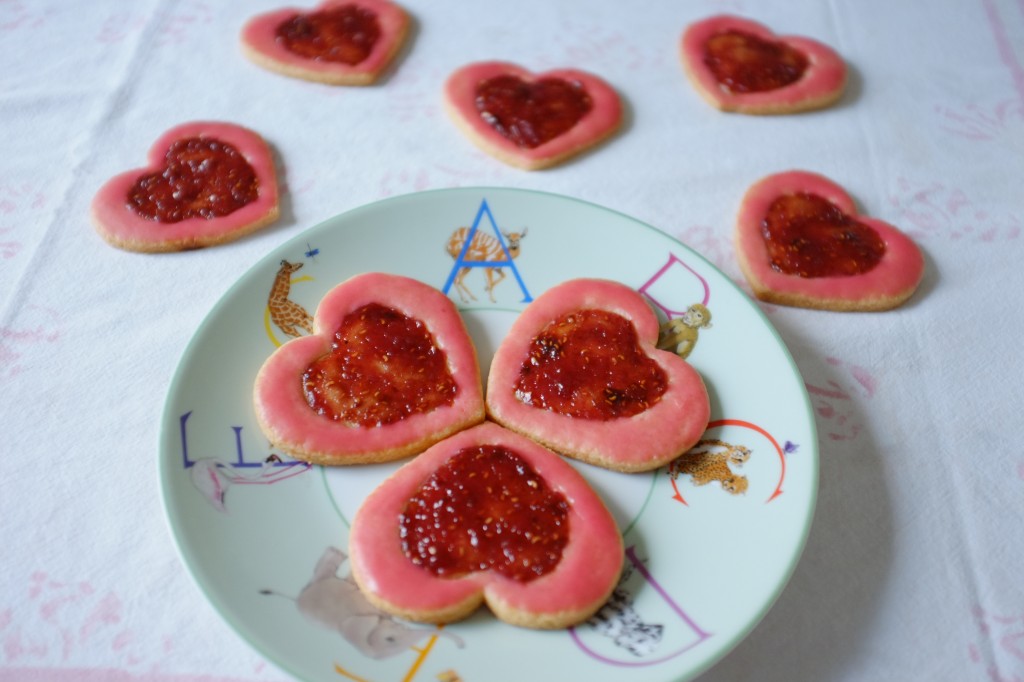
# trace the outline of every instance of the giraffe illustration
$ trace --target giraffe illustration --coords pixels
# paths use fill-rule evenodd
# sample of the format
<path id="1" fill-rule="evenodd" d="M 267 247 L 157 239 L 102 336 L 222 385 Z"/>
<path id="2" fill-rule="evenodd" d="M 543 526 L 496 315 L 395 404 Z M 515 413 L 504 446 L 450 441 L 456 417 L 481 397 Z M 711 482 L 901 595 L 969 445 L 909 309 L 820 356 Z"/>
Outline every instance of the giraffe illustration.
<path id="1" fill-rule="evenodd" d="M 302 306 L 288 299 L 291 283 L 291 274 L 303 267 L 303 263 L 290 263 L 286 260 L 282 260 L 268 298 L 268 306 L 272 320 L 282 332 L 293 337 L 301 337 L 298 327 L 311 334 L 313 330 L 313 318 Z"/>

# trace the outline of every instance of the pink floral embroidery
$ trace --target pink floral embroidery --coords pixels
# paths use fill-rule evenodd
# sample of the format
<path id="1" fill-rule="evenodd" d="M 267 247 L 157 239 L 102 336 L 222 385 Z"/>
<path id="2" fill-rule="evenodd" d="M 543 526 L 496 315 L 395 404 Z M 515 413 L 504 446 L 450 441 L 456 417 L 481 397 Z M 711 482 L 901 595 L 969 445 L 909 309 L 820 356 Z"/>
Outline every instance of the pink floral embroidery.
<path id="1" fill-rule="evenodd" d="M 989 105 L 969 104 L 960 109 L 940 105 L 936 106 L 936 111 L 946 122 L 941 126 L 946 131 L 969 140 L 978 141 L 993 141 L 1003 143 L 1011 147 L 1018 145 L 1020 129 L 1024 127 L 1024 103 L 1016 99 L 1008 99 Z"/>
<path id="2" fill-rule="evenodd" d="M 557 55 L 540 56 L 538 70 L 562 68 L 572 64 L 595 64 L 608 63 L 630 71 L 635 71 L 664 66 L 664 56 L 661 50 L 647 50 L 640 46 L 624 32 L 598 24 L 582 24 L 567 20 L 562 22 L 558 33 L 558 44 L 554 45 L 559 50 Z"/>
<path id="3" fill-rule="evenodd" d="M 856 397 L 872 398 L 877 389 L 877 379 L 867 368 L 845 362 L 833 357 L 827 357 L 826 361 L 828 365 L 842 371 L 846 375 L 840 378 L 826 377 L 806 380 L 806 386 L 823 433 L 832 441 L 846 441 L 855 439 L 864 428 L 855 406 Z"/>
<path id="4" fill-rule="evenodd" d="M 0 214 L 11 214 L 27 208 L 34 209 L 41 209 L 47 201 L 45 195 L 24 184 L 19 186 L 11 185 L 0 185 Z"/>
<path id="5" fill-rule="evenodd" d="M 998 3 L 991 0 L 981 0 L 981 4 L 992 34 L 992 44 L 1010 79 L 1010 85 L 1015 91 L 1016 97 L 982 105 L 972 103 L 960 110 L 938 105 L 937 112 L 947 120 L 946 130 L 961 137 L 978 142 L 994 142 L 1018 153 L 1024 153 L 1024 146 L 1021 142 L 1024 129 L 1024 65 L 1018 43 L 1011 34 L 1009 28 L 1016 17 L 1002 16 L 1008 12 L 1012 15 L 1021 7 L 1011 7 L 1011 3 Z"/>
<path id="6" fill-rule="evenodd" d="M 28 3 L 17 0 L 0 0 L 0 31 L 9 31 L 40 28 L 45 24 L 52 10 L 41 11 L 37 8 L 30 8 Z"/>
<path id="7" fill-rule="evenodd" d="M 395 85 L 393 95 L 389 100 L 388 107 L 398 123 L 410 123 L 416 121 L 429 121 L 443 114 L 436 105 L 434 89 L 437 83 L 444 80 L 447 75 L 436 71 L 429 73 L 417 69 L 415 63 L 408 63 L 397 66 L 393 79 Z"/>
<path id="8" fill-rule="evenodd" d="M 934 182 L 918 187 L 906 178 L 899 178 L 898 183 L 899 195 L 889 197 L 889 203 L 896 211 L 896 223 L 911 236 L 918 239 L 940 237 L 955 240 L 968 240 L 976 242 L 993 242 L 1017 239 L 1021 235 L 1022 221 L 1016 216 L 994 216 L 984 209 L 977 206 L 962 190 Z"/>
<path id="9" fill-rule="evenodd" d="M 145 17 L 129 12 L 122 11 L 110 15 L 103 23 L 96 38 L 98 42 L 106 44 L 115 44 L 140 31 L 146 23 Z"/>
<path id="10" fill-rule="evenodd" d="M 502 164 L 495 164 L 488 161 L 477 167 L 473 165 L 463 165 L 449 166 L 442 164 L 437 165 L 433 168 L 448 179 L 442 182 L 448 186 L 457 187 L 465 185 L 481 185 L 506 183 L 511 173 L 516 172 L 508 169 Z M 476 152 L 477 157 L 483 161 L 487 156 L 483 151 Z"/>
<path id="11" fill-rule="evenodd" d="M 155 41 L 156 45 L 181 45 L 192 39 L 192 34 L 197 27 L 210 24 L 213 19 L 213 12 L 208 3 L 194 0 L 181 3 L 173 13 L 168 13 L 163 19 L 161 28 Z"/>
<path id="12" fill-rule="evenodd" d="M 385 197 L 417 191 L 422 191 L 432 186 L 430 175 L 428 171 L 422 168 L 414 169 L 402 169 L 394 171 L 386 171 L 380 180 L 380 194 Z"/>
<path id="13" fill-rule="evenodd" d="M 1023 682 L 1024 678 L 1018 673 L 1024 666 L 1024 615 L 1004 615 L 991 613 L 978 605 L 971 611 L 978 633 L 985 642 L 982 644 L 972 643 L 968 645 L 968 654 L 971 662 L 984 667 L 987 678 L 995 682 Z"/>
<path id="14" fill-rule="evenodd" d="M 25 244 L 18 238 L 19 232 L 27 232 L 24 227 L 32 224 L 31 214 L 45 208 L 47 201 L 46 195 L 27 184 L 18 185 L 4 184 L 0 186 L 0 259 L 6 260 L 15 258 L 23 251 Z"/>
<path id="15" fill-rule="evenodd" d="M 25 369 L 20 362 L 27 347 L 48 343 L 56 343 L 61 337 L 61 333 L 58 329 L 59 317 L 55 310 L 29 305 L 24 308 L 23 317 L 32 318 L 33 322 L 24 322 L 20 325 L 0 327 L 0 381 L 15 376 Z"/>
<path id="16" fill-rule="evenodd" d="M 0 259 L 11 259 L 17 256 L 22 250 L 23 246 L 22 242 L 10 240 L 3 240 L 3 236 L 11 231 L 10 228 L 0 228 Z"/>
<path id="17" fill-rule="evenodd" d="M 0 603 L 0 679 L 19 679 L 67 681 L 82 679 L 96 680 L 103 679 L 174 680 L 202 682 L 240 682 L 244 677 L 217 677 L 206 675 L 167 675 L 160 670 L 173 666 L 176 659 L 172 635 L 148 629 L 135 631 L 131 629 L 124 598 L 115 591 L 101 589 L 88 581 L 60 580 L 41 570 L 29 574 L 23 591 L 9 595 L 19 600 L 12 604 Z M 106 671 L 94 668 L 97 651 L 109 651 L 114 654 L 113 667 Z M 272 680 L 279 678 L 253 653 L 252 664 L 255 673 L 266 672 Z"/>
<path id="18" fill-rule="evenodd" d="M 704 225 L 696 225 L 686 228 L 678 234 L 678 238 L 687 246 L 708 260 L 719 269 L 738 281 L 742 279 L 736 267 L 736 263 L 730 237 L 722 235 L 719 230 Z"/>

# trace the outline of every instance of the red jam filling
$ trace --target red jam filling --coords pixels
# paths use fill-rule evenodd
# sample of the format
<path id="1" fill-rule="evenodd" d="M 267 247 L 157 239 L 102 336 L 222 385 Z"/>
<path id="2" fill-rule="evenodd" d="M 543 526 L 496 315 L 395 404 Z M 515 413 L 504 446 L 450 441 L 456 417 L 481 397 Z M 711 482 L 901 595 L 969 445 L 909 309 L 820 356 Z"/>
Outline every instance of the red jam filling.
<path id="1" fill-rule="evenodd" d="M 564 495 L 549 488 L 528 463 L 504 446 L 482 445 L 461 450 L 428 478 L 409 500 L 400 516 L 400 534 L 403 550 L 410 561 L 441 577 L 455 577 L 477 571 L 492 570 L 506 577 L 522 582 L 528 582 L 553 570 L 560 560 L 568 539 L 568 503 Z"/>
<path id="2" fill-rule="evenodd" d="M 529 359 L 523 366 L 515 386 L 515 395 L 523 403 L 569 416 L 588 419 L 607 420 L 639 414 L 658 402 L 667 389 L 667 378 L 663 370 L 640 349 L 635 328 L 625 317 L 605 311 L 585 309 L 564 315 L 547 325 L 532 341 L 529 348 Z"/>
<path id="3" fill-rule="evenodd" d="M 280 24 L 276 30 L 276 39 L 288 50 L 302 57 L 316 61 L 338 62 L 355 66 L 368 57 L 381 35 L 380 27 L 375 13 L 353 4 L 307 14 L 298 14 Z"/>
<path id="4" fill-rule="evenodd" d="M 377 303 L 370 303 L 346 315 L 334 336 L 331 351 L 311 364 L 302 376 L 303 391 L 310 407 L 322 416 L 356 426 L 371 427 L 394 423 L 414 414 L 428 412 L 436 408 L 453 404 L 458 387 L 448 368 L 445 354 L 437 347 L 431 334 L 422 321 Z"/>
<path id="5" fill-rule="evenodd" d="M 475 103 L 480 116 L 500 134 L 522 148 L 535 148 L 565 133 L 580 121 L 593 107 L 592 100 L 581 83 L 555 78 L 547 78 L 529 83 L 513 75 L 501 75 L 483 81 L 477 85 Z"/>
<path id="6" fill-rule="evenodd" d="M 879 263 L 885 252 L 885 243 L 874 229 L 853 219 L 827 200 L 810 192 L 780 196 L 770 206 L 762 224 L 762 233 L 772 268 L 781 273 L 808 278 L 857 275 L 870 271 Z"/>
<path id="7" fill-rule="evenodd" d="M 721 85 L 733 93 L 748 93 L 774 90 L 798 81 L 809 66 L 808 58 L 800 51 L 783 43 L 765 40 L 751 34 L 734 30 L 727 30 L 711 37 L 705 45 L 704 62 Z"/>
<path id="8" fill-rule="evenodd" d="M 212 219 L 225 216 L 258 199 L 259 181 L 253 168 L 235 147 L 213 138 L 194 137 L 178 140 L 171 145 L 165 155 L 165 165 L 162 170 L 141 176 L 128 190 L 127 206 L 143 218 L 163 223 L 173 223 L 192 218 Z"/>

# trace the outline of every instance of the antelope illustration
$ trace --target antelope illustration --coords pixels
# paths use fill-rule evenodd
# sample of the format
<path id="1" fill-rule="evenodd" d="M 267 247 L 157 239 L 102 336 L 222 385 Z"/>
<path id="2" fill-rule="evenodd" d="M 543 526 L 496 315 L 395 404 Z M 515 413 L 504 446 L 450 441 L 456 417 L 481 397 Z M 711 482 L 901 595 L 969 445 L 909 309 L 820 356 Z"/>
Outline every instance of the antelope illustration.
<path id="1" fill-rule="evenodd" d="M 498 239 L 490 235 L 476 231 L 462 260 L 468 262 L 510 263 Z M 493 291 L 495 286 L 506 278 L 505 265 L 498 264 L 484 267 L 486 280 L 485 288 L 492 303 L 496 302 Z M 470 230 L 466 227 L 460 227 L 454 231 L 448 241 L 446 249 L 453 259 L 458 259 L 463 249 Z M 513 260 L 519 256 L 521 241 L 527 234 L 527 227 L 520 232 L 501 232 L 505 239 L 509 257 Z M 463 282 L 472 267 L 462 267 L 456 276 L 453 283 L 462 301 L 467 303 L 467 297 L 472 300 L 478 300 Z"/>
<path id="2" fill-rule="evenodd" d="M 300 328 L 311 334 L 313 330 L 313 318 L 302 306 L 288 299 L 290 291 L 292 273 L 303 267 L 303 263 L 291 263 L 286 260 L 282 260 L 268 298 L 268 305 L 272 321 L 284 333 L 293 337 L 301 336 L 298 330 Z"/>

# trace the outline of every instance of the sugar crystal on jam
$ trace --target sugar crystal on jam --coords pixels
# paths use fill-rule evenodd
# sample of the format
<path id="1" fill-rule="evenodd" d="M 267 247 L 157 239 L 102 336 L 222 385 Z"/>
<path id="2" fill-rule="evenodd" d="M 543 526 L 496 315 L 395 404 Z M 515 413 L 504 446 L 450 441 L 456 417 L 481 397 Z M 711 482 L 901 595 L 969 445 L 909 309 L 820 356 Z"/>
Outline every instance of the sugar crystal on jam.
<path id="1" fill-rule="evenodd" d="M 514 75 L 499 75 L 481 82 L 476 89 L 476 107 L 482 118 L 499 133 L 522 148 L 535 148 L 565 133 L 593 108 L 593 101 L 580 82 L 572 82 L 558 78 L 546 78 L 530 83 Z"/>
<path id="2" fill-rule="evenodd" d="M 346 315 L 335 334 L 331 352 L 316 360 L 302 375 L 303 391 L 311 408 L 325 417 L 355 425 L 372 427 L 393 423 L 417 413 L 425 413 L 439 407 L 453 405 L 457 391 L 457 385 L 448 368 L 446 357 L 423 322 L 384 305 L 370 303 Z"/>
<path id="3" fill-rule="evenodd" d="M 174 223 L 191 218 L 211 219 L 225 216 L 258 199 L 259 183 L 255 170 L 234 146 L 213 138 L 193 137 L 175 141 L 166 152 L 164 169 L 143 175 L 128 189 L 127 206 L 141 217 L 163 223 Z"/>
<path id="4" fill-rule="evenodd" d="M 770 91 L 792 84 L 801 78 L 809 65 L 807 58 L 803 53 L 781 42 L 769 41 L 742 31 L 728 30 L 716 34 L 707 41 L 705 48 L 704 62 L 724 88 L 733 93 L 746 93 Z"/>
<path id="5" fill-rule="evenodd" d="M 410 498 L 400 516 L 400 537 L 404 553 L 412 562 L 439 576 L 456 577 L 478 571 L 491 570 L 520 582 L 531 581 L 553 570 L 560 560 L 570 532 L 568 516 L 569 505 L 564 495 L 551 489 L 529 464 L 512 450 L 500 445 L 481 445 L 462 449 L 430 476 Z"/>
<path id="6" fill-rule="evenodd" d="M 639 348 L 637 333 L 630 321 L 620 315 L 603 310 L 583 309 L 564 315 L 548 324 L 533 340 L 529 346 L 527 362 L 522 367 L 514 389 L 518 399 L 527 404 L 573 417 L 603 420 L 633 416 L 646 410 L 659 401 L 667 389 L 667 379 L 664 371 Z"/>
<path id="7" fill-rule="evenodd" d="M 885 253 L 885 243 L 874 229 L 855 220 L 825 198 L 812 193 L 797 193 L 780 196 L 770 205 L 762 225 L 762 231 L 771 267 L 778 272 L 808 278 L 858 275 L 870 271 L 879 263 Z"/>
<path id="8" fill-rule="evenodd" d="M 276 30 L 276 39 L 289 51 L 312 60 L 342 63 L 353 66 L 363 62 L 371 53 L 381 34 L 376 14 L 368 9 L 352 4 L 306 14 L 297 14 L 279 25 Z"/>

